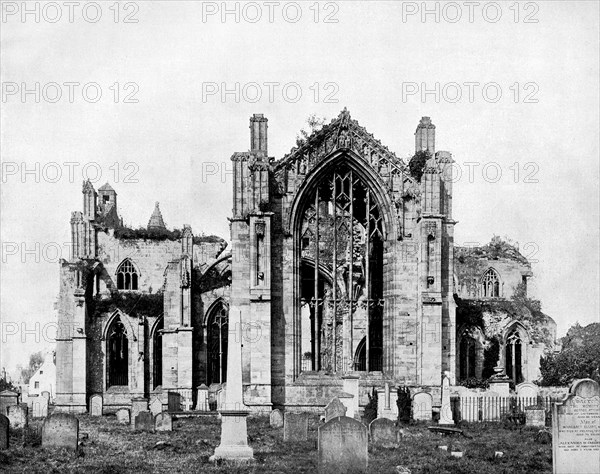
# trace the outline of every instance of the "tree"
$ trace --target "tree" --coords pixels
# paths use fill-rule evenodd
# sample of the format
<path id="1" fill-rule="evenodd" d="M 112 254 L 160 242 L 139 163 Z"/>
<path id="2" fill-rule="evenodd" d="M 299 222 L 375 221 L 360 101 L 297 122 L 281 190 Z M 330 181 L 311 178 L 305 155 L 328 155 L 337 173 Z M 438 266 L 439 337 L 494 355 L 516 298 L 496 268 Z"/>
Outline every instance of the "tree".
<path id="1" fill-rule="evenodd" d="M 44 357 L 41 352 L 37 352 L 30 355 L 29 366 L 21 370 L 21 378 L 25 384 L 29 383 L 30 379 L 44 362 Z"/>
<path id="2" fill-rule="evenodd" d="M 326 121 L 326 117 L 319 117 L 315 114 L 311 114 L 306 120 L 306 124 L 308 125 L 308 129 L 302 128 L 296 138 L 297 147 L 305 143 L 308 138 L 315 132 L 320 130 L 325 125 Z"/>
<path id="3" fill-rule="evenodd" d="M 593 323 L 583 327 L 577 324 L 569 329 L 566 336 L 561 340 L 562 348 L 560 352 L 540 358 L 540 369 L 542 377 L 540 384 L 544 386 L 562 386 L 569 385 L 574 379 L 590 378 L 600 383 L 600 323 Z"/>

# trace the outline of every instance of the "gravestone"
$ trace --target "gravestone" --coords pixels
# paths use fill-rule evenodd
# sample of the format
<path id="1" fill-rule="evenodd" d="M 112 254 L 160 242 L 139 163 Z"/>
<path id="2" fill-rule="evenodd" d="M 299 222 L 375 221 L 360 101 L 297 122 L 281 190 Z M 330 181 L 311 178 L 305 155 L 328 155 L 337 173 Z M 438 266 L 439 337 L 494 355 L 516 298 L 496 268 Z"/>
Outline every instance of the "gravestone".
<path id="1" fill-rule="evenodd" d="M 0 413 L 0 450 L 8 449 L 9 445 L 9 430 L 10 422 L 8 418 L 4 415 Z"/>
<path id="2" fill-rule="evenodd" d="M 148 399 L 144 398 L 133 398 L 131 402 L 130 421 L 131 425 L 134 426 L 135 418 L 137 414 L 143 411 L 148 411 L 149 407 L 148 406 Z"/>
<path id="3" fill-rule="evenodd" d="M 412 406 L 413 419 L 420 421 L 431 421 L 432 417 L 432 397 L 430 393 L 424 392 L 420 392 L 413 397 Z"/>
<path id="4" fill-rule="evenodd" d="M 372 444 L 391 445 L 396 444 L 398 440 L 398 433 L 397 428 L 394 422 L 386 418 L 378 418 L 371 422 L 369 426 L 370 436 Z"/>
<path id="5" fill-rule="evenodd" d="M 177 412 L 181 411 L 181 397 L 179 393 L 175 392 L 168 392 L 168 411 L 171 412 Z"/>
<path id="6" fill-rule="evenodd" d="M 93 416 L 102 416 L 103 412 L 103 400 L 102 395 L 96 394 L 90 398 L 90 415 Z"/>
<path id="7" fill-rule="evenodd" d="M 204 383 L 197 388 L 197 395 L 196 410 L 201 411 L 210 411 L 209 404 L 209 389 Z"/>
<path id="8" fill-rule="evenodd" d="M 42 448 L 64 448 L 72 450 L 77 450 L 78 446 L 79 420 L 73 415 L 66 413 L 58 413 L 47 417 L 42 426 Z"/>
<path id="9" fill-rule="evenodd" d="M 9 406 L 18 405 L 19 393 L 9 390 L 5 390 L 0 392 L 0 414 L 7 415 L 7 409 Z"/>
<path id="10" fill-rule="evenodd" d="M 452 412 L 452 408 L 450 398 L 450 382 L 449 371 L 444 371 L 442 378 L 442 397 L 441 403 L 439 425 L 453 425 L 454 423 Z"/>
<path id="11" fill-rule="evenodd" d="M 334 397 L 325 408 L 325 422 L 327 422 L 334 418 L 346 415 L 347 407 L 336 397 Z"/>
<path id="12" fill-rule="evenodd" d="M 583 379 L 573 382 L 566 397 L 553 405 L 552 432 L 553 474 L 583 474 L 600 472 L 600 391 L 598 383 L 590 379 Z"/>
<path id="13" fill-rule="evenodd" d="M 286 412 L 284 416 L 284 442 L 290 442 L 307 441 L 308 437 L 308 416 L 304 413 L 292 413 Z"/>
<path id="14" fill-rule="evenodd" d="M 525 408 L 525 418 L 526 426 L 541 427 L 545 426 L 546 413 L 544 407 L 534 406 L 530 406 Z"/>
<path id="15" fill-rule="evenodd" d="M 531 383 L 524 382 L 519 384 L 515 387 L 516 389 L 517 397 L 520 398 L 533 399 L 537 399 L 538 393 L 538 389 L 536 385 Z M 532 399 L 532 403 L 534 403 L 533 401 Z"/>
<path id="16" fill-rule="evenodd" d="M 137 431 L 145 431 L 154 432 L 154 418 L 152 414 L 148 411 L 140 411 L 136 416 L 134 420 L 134 429 Z"/>
<path id="17" fill-rule="evenodd" d="M 23 428 L 27 427 L 28 421 L 27 414 L 28 416 L 28 409 L 27 405 L 20 404 L 18 405 L 12 405 L 7 408 L 7 415 L 9 419 L 11 428 L 15 429 L 19 428 Z"/>
<path id="18" fill-rule="evenodd" d="M 157 397 L 155 397 L 151 402 L 149 408 L 153 416 L 157 415 L 163 411 L 163 405 L 161 400 Z"/>
<path id="19" fill-rule="evenodd" d="M 165 412 L 161 412 L 155 416 L 155 422 L 154 426 L 156 431 L 172 431 L 173 428 L 172 417 L 169 413 Z"/>
<path id="20" fill-rule="evenodd" d="M 117 422 L 121 424 L 129 424 L 130 422 L 130 412 L 129 410 L 125 408 L 120 408 L 122 409 L 117 410 L 116 414 Z"/>
<path id="21" fill-rule="evenodd" d="M 348 417 L 342 416 L 329 421 L 318 428 L 318 458 L 319 472 L 328 473 L 366 472 L 368 463 L 368 441 L 367 428 L 363 423 Z"/>
<path id="22" fill-rule="evenodd" d="M 270 417 L 270 426 L 273 428 L 282 428 L 284 425 L 284 418 L 282 412 L 278 409 L 276 409 L 271 412 Z"/>

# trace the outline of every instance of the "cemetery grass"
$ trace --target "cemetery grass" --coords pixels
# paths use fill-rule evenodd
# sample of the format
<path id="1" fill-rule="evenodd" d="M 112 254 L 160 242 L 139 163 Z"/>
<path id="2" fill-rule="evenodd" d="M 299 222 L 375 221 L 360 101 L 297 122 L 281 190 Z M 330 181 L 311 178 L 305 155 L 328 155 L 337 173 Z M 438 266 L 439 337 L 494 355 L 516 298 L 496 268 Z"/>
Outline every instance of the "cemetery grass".
<path id="1" fill-rule="evenodd" d="M 311 418 L 309 429 L 309 442 L 283 443 L 283 429 L 270 428 L 268 416 L 248 418 L 249 441 L 254 450 L 256 462 L 250 465 L 238 465 L 226 463 L 213 464 L 208 461 L 220 439 L 220 421 L 215 417 L 188 418 L 175 420 L 173 432 L 147 433 L 132 431 L 129 426 L 117 424 L 115 416 L 96 417 L 80 416 L 80 452 L 76 455 L 66 451 L 46 450 L 41 448 L 41 421 L 33 419 L 23 439 L 23 430 L 12 431 L 9 451 L 0 451 L 0 472 L 19 473 L 91 473 L 95 474 L 176 472 L 187 473 L 312 473 L 317 471 L 317 417 Z M 404 434 L 397 448 L 369 447 L 369 473 L 396 473 L 396 466 L 408 467 L 412 473 L 476 473 L 480 474 L 513 473 L 550 473 L 552 469 L 551 442 L 536 441 L 537 429 L 500 423 L 479 423 L 460 426 L 472 437 L 444 436 L 429 432 L 425 423 L 403 427 Z M 452 450 L 461 451 L 465 454 L 460 459 L 450 456 Z M 494 458 L 495 451 L 503 451 L 503 457 Z M 447 452 L 437 448 L 441 445 L 449 446 Z"/>

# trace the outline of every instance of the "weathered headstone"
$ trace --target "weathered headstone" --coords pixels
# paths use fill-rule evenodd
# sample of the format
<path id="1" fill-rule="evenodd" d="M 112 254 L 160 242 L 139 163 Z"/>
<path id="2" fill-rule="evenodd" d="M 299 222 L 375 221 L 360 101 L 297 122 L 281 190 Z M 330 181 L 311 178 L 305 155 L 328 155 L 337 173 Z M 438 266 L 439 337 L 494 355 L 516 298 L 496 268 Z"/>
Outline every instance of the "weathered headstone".
<path id="1" fill-rule="evenodd" d="M 155 415 L 155 431 L 172 431 L 173 429 L 172 417 L 168 412 L 163 412 Z"/>
<path id="2" fill-rule="evenodd" d="M 318 456 L 319 472 L 328 473 L 366 472 L 368 463 L 368 438 L 366 426 L 357 420 L 344 416 L 330 420 L 318 428 Z"/>
<path id="3" fill-rule="evenodd" d="M 9 430 L 10 422 L 8 418 L 4 415 L 0 413 L 0 450 L 8 449 L 9 445 Z"/>
<path id="4" fill-rule="evenodd" d="M 284 425 L 284 418 L 282 412 L 278 409 L 276 409 L 271 412 L 270 417 L 270 426 L 273 428 L 282 428 Z"/>
<path id="5" fill-rule="evenodd" d="M 156 397 L 152 399 L 149 408 L 154 417 L 163 411 L 163 405 L 161 400 L 157 397 Z"/>
<path id="6" fill-rule="evenodd" d="M 411 417 L 411 400 L 410 389 L 407 387 L 399 387 L 397 391 L 397 398 L 396 402 L 398 409 L 398 420 L 402 423 L 410 423 Z"/>
<path id="7" fill-rule="evenodd" d="M 130 413 L 129 409 L 124 408 L 120 408 L 122 409 L 117 410 L 116 414 L 117 422 L 121 424 L 129 424 L 130 422 Z"/>
<path id="8" fill-rule="evenodd" d="M 91 397 L 90 398 L 90 415 L 93 416 L 102 416 L 103 412 L 103 400 L 102 395 L 96 394 Z"/>
<path id="9" fill-rule="evenodd" d="M 395 423 L 387 418 L 378 418 L 370 423 L 369 428 L 371 440 L 372 444 L 391 445 L 396 444 L 398 440 L 398 431 Z"/>
<path id="10" fill-rule="evenodd" d="M 168 392 L 168 411 L 171 412 L 177 412 L 181 411 L 181 397 L 179 393 L 175 392 Z"/>
<path id="11" fill-rule="evenodd" d="M 454 423 L 452 412 L 452 408 L 450 398 L 450 381 L 449 372 L 445 371 L 442 377 L 442 397 L 441 403 L 439 425 L 453 425 Z"/>
<path id="12" fill-rule="evenodd" d="M 130 421 L 131 425 L 134 426 L 135 418 L 137 414 L 143 411 L 148 411 L 149 407 L 148 406 L 148 399 L 144 398 L 133 398 L 131 402 Z"/>
<path id="13" fill-rule="evenodd" d="M 600 391 L 598 383 L 590 379 L 582 379 L 574 382 L 571 386 L 568 394 L 563 401 L 554 404 L 552 422 L 553 474 L 583 474 L 600 472 Z"/>
<path id="14" fill-rule="evenodd" d="M 325 422 L 327 422 L 334 418 L 346 415 L 347 407 L 336 397 L 334 397 L 325 408 Z"/>
<path id="15" fill-rule="evenodd" d="M 7 415 L 7 409 L 9 406 L 18 405 L 19 393 L 9 390 L 5 390 L 0 392 L 0 414 Z"/>
<path id="16" fill-rule="evenodd" d="M 154 418 L 149 411 L 140 411 L 136 416 L 134 420 L 134 429 L 137 431 L 147 431 L 154 432 Z"/>
<path id="17" fill-rule="evenodd" d="M 28 409 L 27 405 L 21 404 L 17 405 L 12 405 L 7 408 L 7 415 L 9 419 L 11 428 L 15 429 L 19 428 L 23 428 L 27 427 L 28 423 L 28 419 L 27 417 L 28 413 Z"/>
<path id="18" fill-rule="evenodd" d="M 56 413 L 46 418 L 42 427 L 42 447 L 47 448 L 65 448 L 73 450 L 77 450 L 78 445 L 79 421 L 75 416 L 67 413 Z"/>
<path id="19" fill-rule="evenodd" d="M 201 411 L 209 411 L 209 389 L 204 383 L 197 388 L 197 395 L 196 410 Z"/>
<path id="20" fill-rule="evenodd" d="M 530 399 L 536 399 L 539 392 L 537 386 L 532 383 L 523 382 L 525 383 L 518 384 L 515 388 L 516 388 L 517 397 L 521 398 Z"/>
<path id="21" fill-rule="evenodd" d="M 308 416 L 304 413 L 292 413 L 286 412 L 284 416 L 284 442 L 290 442 L 307 441 L 308 437 Z"/>
<path id="22" fill-rule="evenodd" d="M 539 427 L 545 427 L 546 413 L 544 408 L 539 406 L 531 406 L 525 408 L 525 418 L 526 426 Z"/>
<path id="23" fill-rule="evenodd" d="M 419 392 L 413 397 L 412 406 L 413 419 L 421 421 L 430 421 L 432 418 L 432 397 L 430 393 L 424 392 Z"/>

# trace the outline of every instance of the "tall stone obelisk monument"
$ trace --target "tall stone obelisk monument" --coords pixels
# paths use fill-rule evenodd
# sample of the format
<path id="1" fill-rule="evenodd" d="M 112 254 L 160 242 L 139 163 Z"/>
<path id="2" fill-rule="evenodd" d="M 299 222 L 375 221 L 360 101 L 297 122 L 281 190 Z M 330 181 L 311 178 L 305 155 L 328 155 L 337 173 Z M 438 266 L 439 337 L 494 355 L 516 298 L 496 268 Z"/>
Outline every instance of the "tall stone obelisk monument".
<path id="1" fill-rule="evenodd" d="M 221 430 L 221 442 L 210 459 L 212 461 L 220 459 L 239 461 L 253 461 L 253 449 L 248 445 L 247 430 L 247 417 L 249 412 L 243 402 L 242 367 L 242 334 L 241 313 L 240 311 L 236 325 L 235 338 L 231 332 L 228 341 L 227 374 L 227 387 L 225 397 L 224 409 L 220 410 L 222 426 Z M 230 320 L 230 328 L 233 321 Z"/>

